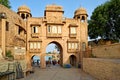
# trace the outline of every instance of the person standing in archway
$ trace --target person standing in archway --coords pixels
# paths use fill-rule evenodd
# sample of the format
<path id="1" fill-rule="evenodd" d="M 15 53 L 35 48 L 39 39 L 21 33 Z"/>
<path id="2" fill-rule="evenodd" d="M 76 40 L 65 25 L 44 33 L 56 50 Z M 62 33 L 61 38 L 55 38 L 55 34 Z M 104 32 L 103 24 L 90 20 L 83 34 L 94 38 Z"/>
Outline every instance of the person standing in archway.
<path id="1" fill-rule="evenodd" d="M 40 67 L 39 62 L 39 60 L 37 60 L 37 66 Z"/>

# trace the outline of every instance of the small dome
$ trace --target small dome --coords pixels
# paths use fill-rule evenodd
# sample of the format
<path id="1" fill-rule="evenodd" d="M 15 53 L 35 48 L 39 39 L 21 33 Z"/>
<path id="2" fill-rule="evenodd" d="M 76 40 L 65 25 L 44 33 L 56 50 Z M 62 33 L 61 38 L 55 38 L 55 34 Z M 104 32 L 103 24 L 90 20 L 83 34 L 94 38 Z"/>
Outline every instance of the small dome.
<path id="1" fill-rule="evenodd" d="M 31 13 L 29 12 L 31 12 L 29 8 L 30 7 L 25 6 L 27 5 L 23 5 L 18 8 L 18 12 L 22 12 L 20 11 L 25 12 Z"/>
<path id="2" fill-rule="evenodd" d="M 85 8 L 81 7 L 79 8 L 75 11 L 74 15 L 86 14 L 87 16 L 87 12 Z"/>

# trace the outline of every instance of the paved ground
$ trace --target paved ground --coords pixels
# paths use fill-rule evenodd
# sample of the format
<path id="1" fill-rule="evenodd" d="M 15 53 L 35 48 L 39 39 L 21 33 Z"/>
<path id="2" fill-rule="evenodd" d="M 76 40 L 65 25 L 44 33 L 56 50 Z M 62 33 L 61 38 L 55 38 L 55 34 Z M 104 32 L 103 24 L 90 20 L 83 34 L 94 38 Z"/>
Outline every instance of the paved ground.
<path id="1" fill-rule="evenodd" d="M 41 69 L 37 67 L 35 69 L 35 73 L 31 74 L 25 78 L 21 79 L 17 79 L 20 80 L 97 80 L 91 76 L 87 74 L 82 71 L 80 70 L 82 69 L 74 68 L 70 68 L 68 69 L 62 68 L 58 66 L 53 66 L 51 67 L 47 67 L 47 69 Z"/>

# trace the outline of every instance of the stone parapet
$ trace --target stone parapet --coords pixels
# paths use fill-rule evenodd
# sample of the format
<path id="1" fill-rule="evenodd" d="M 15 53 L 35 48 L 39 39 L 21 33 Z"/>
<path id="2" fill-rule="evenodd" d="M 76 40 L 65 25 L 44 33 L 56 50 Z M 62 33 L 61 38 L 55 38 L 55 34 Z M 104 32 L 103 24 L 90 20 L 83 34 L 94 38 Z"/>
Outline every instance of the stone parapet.
<path id="1" fill-rule="evenodd" d="M 83 70 L 91 75 L 95 77 L 99 80 L 120 80 L 120 59 L 106 59 L 92 58 L 84 58 L 83 61 Z"/>
<path id="2" fill-rule="evenodd" d="M 113 44 L 107 45 L 97 46 L 92 48 L 92 54 L 97 57 L 100 58 L 109 58 L 120 59 L 120 44 L 119 43 L 117 44 Z"/>

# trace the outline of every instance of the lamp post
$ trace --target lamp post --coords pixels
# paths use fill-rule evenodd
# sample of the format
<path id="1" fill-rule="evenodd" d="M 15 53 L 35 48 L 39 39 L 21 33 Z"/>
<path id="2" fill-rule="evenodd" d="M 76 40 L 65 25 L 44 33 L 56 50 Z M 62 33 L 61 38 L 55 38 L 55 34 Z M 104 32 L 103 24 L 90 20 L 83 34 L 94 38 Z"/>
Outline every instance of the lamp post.
<path id="1" fill-rule="evenodd" d="M 0 19 L 6 19 L 7 18 L 6 13 L 2 12 L 0 14 Z"/>

